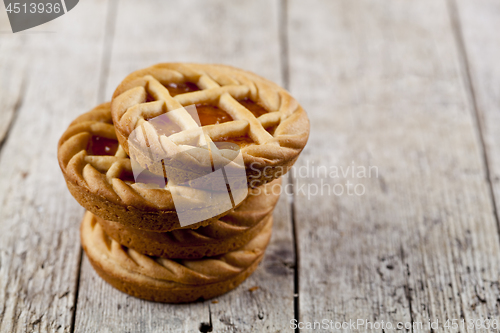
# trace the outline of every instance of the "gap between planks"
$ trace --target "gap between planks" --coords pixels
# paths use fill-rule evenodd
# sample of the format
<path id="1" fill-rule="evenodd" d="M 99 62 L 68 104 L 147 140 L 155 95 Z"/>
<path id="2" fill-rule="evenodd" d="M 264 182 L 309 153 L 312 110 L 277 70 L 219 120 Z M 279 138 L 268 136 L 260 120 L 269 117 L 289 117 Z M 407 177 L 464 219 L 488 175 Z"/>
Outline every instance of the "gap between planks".
<path id="1" fill-rule="evenodd" d="M 292 173 L 289 173 L 287 177 L 291 188 L 291 193 L 288 197 L 290 205 L 290 216 L 293 238 L 294 262 L 294 319 L 298 322 L 300 319 L 300 308 L 299 279 L 300 260 L 299 256 L 297 231 L 295 213 L 295 193 L 294 188 L 295 180 Z M 290 82 L 289 48 L 288 23 L 288 0 L 280 0 L 279 5 L 279 18 L 278 18 L 280 34 L 279 33 L 281 69 L 282 82 L 285 89 L 289 90 Z M 300 332 L 299 328 L 295 328 L 295 332 Z"/>
<path id="2" fill-rule="evenodd" d="M 109 72 L 114 34 L 116 23 L 116 19 L 118 8 L 118 0 L 111 0 L 108 2 L 107 9 L 105 31 L 103 42 L 101 65 L 97 90 L 97 104 L 103 103 L 105 98 L 104 93 Z M 73 309 L 70 326 L 70 332 L 75 333 L 75 327 L 80 283 L 83 258 L 83 249 L 80 245 L 77 268 L 78 266 L 77 276 L 75 282 L 75 293 Z"/>
<path id="3" fill-rule="evenodd" d="M 2 155 L 3 148 L 5 144 L 9 138 L 11 133 L 11 130 L 14 126 L 18 118 L 19 111 L 23 104 L 24 98 L 24 92 L 26 88 L 26 76 L 23 74 L 21 81 L 20 87 L 18 91 L 18 95 L 15 102 L 10 111 L 7 112 L 11 115 L 10 116 L 5 126 L 3 132 L 4 133 L 0 132 L 0 159 Z"/>
<path id="4" fill-rule="evenodd" d="M 496 222 L 498 235 L 500 236 L 500 223 L 497 202 L 495 197 L 494 186 L 492 180 L 492 174 L 490 168 L 490 158 L 489 158 L 485 141 L 485 130 L 484 119 L 479 111 L 474 85 L 472 79 L 469 59 L 466 48 L 457 5 L 455 0 L 447 0 L 448 8 L 450 19 L 459 57 L 459 62 L 462 68 L 463 73 L 464 85 L 473 111 L 472 116 L 476 126 L 478 139 L 480 145 L 485 171 L 485 175 L 489 188 L 491 199 L 491 203 L 493 208 L 493 212 Z"/>
<path id="5" fill-rule="evenodd" d="M 107 8 L 107 15 L 106 20 L 105 33 L 103 45 L 103 50 L 101 62 L 101 68 L 99 80 L 97 104 L 105 103 L 109 98 L 105 95 L 107 83 L 109 75 L 110 66 L 112 51 L 113 43 L 115 34 L 117 11 L 118 13 L 119 4 L 118 0 L 109 0 Z"/>

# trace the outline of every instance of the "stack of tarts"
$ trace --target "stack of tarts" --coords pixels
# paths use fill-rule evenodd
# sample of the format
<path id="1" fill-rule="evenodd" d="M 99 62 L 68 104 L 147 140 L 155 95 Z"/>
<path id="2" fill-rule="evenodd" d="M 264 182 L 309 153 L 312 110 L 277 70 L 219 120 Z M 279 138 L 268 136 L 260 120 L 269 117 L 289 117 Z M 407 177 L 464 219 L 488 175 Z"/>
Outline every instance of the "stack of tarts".
<path id="1" fill-rule="evenodd" d="M 113 94 L 112 101 L 98 106 L 74 120 L 61 137 L 58 147 L 58 160 L 70 192 L 86 210 L 80 229 L 82 245 L 96 272 L 105 280 L 119 290 L 142 299 L 172 303 L 180 303 L 212 298 L 234 289 L 254 271 L 262 259 L 271 236 L 274 208 L 279 198 L 281 177 L 290 169 L 307 142 L 309 131 L 309 122 L 303 109 L 284 89 L 252 73 L 224 65 L 165 63 L 134 72 L 125 78 Z M 200 161 L 208 161 L 212 173 L 218 172 L 217 162 L 225 166 L 223 189 L 210 183 L 191 181 L 196 178 Z M 242 157 L 243 181 L 231 183 L 232 174 L 227 167 L 236 154 Z M 192 148 L 179 165 L 165 172 L 164 164 L 158 162 L 158 156 L 168 158 L 188 151 L 186 147 Z M 193 212 L 194 220 L 187 224 L 180 218 L 179 197 Z M 193 189 L 173 193 L 173 179 L 187 178 Z M 201 127 L 206 146 L 193 148 L 193 134 Z M 218 193 L 232 193 L 230 210 L 218 201 Z M 172 122 L 169 126 L 158 126 L 158 120 L 167 115 Z M 134 165 L 146 171 L 143 178 L 134 171 Z M 164 181 L 150 183 L 151 178 Z"/>

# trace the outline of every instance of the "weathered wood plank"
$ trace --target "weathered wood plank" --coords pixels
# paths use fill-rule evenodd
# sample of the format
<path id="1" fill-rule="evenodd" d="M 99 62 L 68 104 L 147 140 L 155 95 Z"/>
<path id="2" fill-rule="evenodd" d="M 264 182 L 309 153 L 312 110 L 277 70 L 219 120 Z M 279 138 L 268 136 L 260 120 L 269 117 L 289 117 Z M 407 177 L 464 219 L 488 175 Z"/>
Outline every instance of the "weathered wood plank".
<path id="1" fill-rule="evenodd" d="M 1 12 L 0 15 L 0 121 L 0 148 L 4 141 L 22 101 L 23 93 L 23 85 L 25 82 L 27 61 L 22 52 L 22 48 L 26 42 L 25 38 L 18 36 L 15 38 L 10 38 L 10 27 L 6 12 Z M 12 54 L 19 54 L 21 59 L 17 58 L 16 61 L 12 61 Z"/>
<path id="2" fill-rule="evenodd" d="M 116 85 L 130 72 L 156 63 L 172 61 L 224 63 L 248 69 L 277 82 L 281 82 L 280 57 L 278 35 L 278 2 L 255 1 L 235 2 L 229 6 L 223 0 L 210 1 L 146 2 L 139 6 L 133 1 L 122 1 L 119 5 L 109 67 L 109 78 L 106 83 L 106 99 L 110 98 Z M 141 301 L 118 292 L 99 278 L 84 258 L 82 270 L 76 320 L 76 332 L 118 332 L 125 331 L 158 332 L 197 332 L 203 323 L 206 330 L 211 326 L 214 332 L 252 331 L 257 332 L 277 331 L 285 329 L 293 315 L 293 243 L 287 199 L 282 197 L 275 214 L 274 234 L 264 260 L 256 272 L 237 289 L 216 299 L 217 303 L 209 301 L 187 305 L 168 305 Z M 248 290 L 256 286 L 260 288 L 252 292 Z"/>
<path id="3" fill-rule="evenodd" d="M 326 319 L 340 322 L 359 319 L 396 324 L 400 322 L 439 320 L 441 332 L 446 319 L 484 319 L 498 316 L 497 300 L 499 296 L 500 252 L 497 230 L 471 104 L 468 100 L 446 1 L 322 1 L 304 2 L 292 0 L 289 5 L 290 88 L 309 113 L 311 121 L 311 138 L 298 167 L 304 173 L 297 176 L 295 207 L 299 246 L 300 317 L 303 322 Z M 313 165 L 318 172 L 318 166 L 351 168 L 353 164 L 366 169 L 374 165 L 371 177 L 356 174 L 320 176 L 312 174 Z M 311 195 L 315 185 L 326 193 L 327 186 L 343 195 Z M 348 195 L 356 189 L 347 182 L 358 185 L 358 195 Z"/>
<path id="4" fill-rule="evenodd" d="M 278 2 L 274 0 L 270 2 L 258 1 L 252 2 L 248 1 L 229 4 L 220 0 L 209 1 L 189 0 L 178 3 L 165 3 L 160 0 L 148 5 L 140 6 L 125 1 L 119 5 L 115 38 L 111 52 L 112 56 L 109 78 L 107 82 L 105 99 L 110 99 L 115 88 L 129 72 L 161 62 L 187 62 L 221 63 L 246 69 L 279 83 L 281 79 L 279 56 L 278 25 Z M 131 24 L 131 18 L 138 24 Z"/>
<path id="5" fill-rule="evenodd" d="M 95 273 L 86 256 L 85 255 L 83 261 L 75 327 L 75 332 L 101 332 L 105 333 L 112 332 L 198 332 L 201 323 L 209 323 L 209 311 L 200 311 L 200 304 L 193 304 L 170 306 L 151 302 L 143 301 L 127 295 L 116 290 L 105 282 Z"/>
<path id="6" fill-rule="evenodd" d="M 500 4 L 494 1 L 484 0 L 472 2 L 460 0 L 456 2 L 451 2 L 452 8 L 455 8 L 456 19 L 460 24 L 457 28 L 458 37 L 462 40 L 465 51 L 465 60 L 470 79 L 472 86 L 472 92 L 471 97 L 475 103 L 481 135 L 484 143 L 485 155 L 488 164 L 489 174 L 489 180 L 492 186 L 496 203 L 496 209 L 500 208 L 500 72 L 500 68 L 497 63 L 500 58 L 500 45 L 497 32 L 500 31 Z"/>
<path id="7" fill-rule="evenodd" d="M 455 28 L 458 42 L 463 49 L 463 70 L 468 76 L 470 98 L 474 106 L 481 139 L 483 146 L 483 156 L 488 168 L 488 179 L 495 202 L 494 207 L 498 226 L 499 222 L 498 210 L 500 203 L 500 114 L 500 94 L 498 89 L 500 81 L 500 70 L 498 66 L 498 59 L 500 59 L 500 48 L 497 31 L 500 27 L 500 5 L 493 1 L 479 1 L 474 3 L 460 0 L 461 1 L 450 1 L 450 7 L 456 23 Z M 478 295 L 496 317 L 499 317 L 498 298 L 488 293 L 489 289 L 494 288 L 499 289 L 498 275 L 489 281 L 485 281 L 479 290 Z"/>
<path id="8" fill-rule="evenodd" d="M 90 108 L 96 99 L 99 69 L 95 64 L 99 62 L 102 45 L 103 2 L 90 0 L 80 3 L 76 9 L 81 24 L 75 24 L 75 16 L 66 15 L 32 30 L 15 34 L 5 33 L 0 34 L 0 69 L 2 91 L 0 95 L 0 105 L 2 116 L 0 136 L 11 126 L 10 131 L 3 145 L 0 159 L 0 332 L 71 332 L 80 254 L 78 226 L 83 211 L 67 190 L 58 166 L 56 155 L 57 141 L 69 122 L 80 113 Z M 12 110 L 18 109 L 15 123 L 10 125 Z M 1 31 L 10 30 L 2 18 Z"/>
<path id="9" fill-rule="evenodd" d="M 252 275 L 238 288 L 232 292 L 217 299 L 218 303 L 209 305 L 213 324 L 214 332 L 271 332 L 288 331 L 289 321 L 294 318 L 293 300 L 294 280 L 294 254 L 291 225 L 290 207 L 287 196 L 283 193 L 274 213 L 273 235 L 265 257 L 258 270 Z M 283 187 L 288 183 L 284 178 Z"/>

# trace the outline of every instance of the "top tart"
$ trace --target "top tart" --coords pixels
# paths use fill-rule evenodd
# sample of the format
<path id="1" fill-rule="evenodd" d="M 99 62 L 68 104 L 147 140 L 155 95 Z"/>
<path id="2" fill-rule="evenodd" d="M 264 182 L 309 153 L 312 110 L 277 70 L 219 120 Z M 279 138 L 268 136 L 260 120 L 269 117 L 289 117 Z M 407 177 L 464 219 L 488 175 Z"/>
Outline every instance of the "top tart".
<path id="1" fill-rule="evenodd" d="M 111 110 L 117 138 L 123 150 L 144 168 L 155 174 L 165 174 L 164 164 L 158 162 L 166 156 L 178 156 L 181 152 L 185 158 L 172 169 L 196 174 L 199 169 L 192 168 L 192 164 L 212 162 L 213 169 L 215 161 L 226 165 L 236 158 L 235 151 L 242 154 L 248 184 L 255 188 L 282 176 L 291 167 L 306 144 L 309 133 L 309 122 L 304 110 L 287 91 L 275 84 L 250 72 L 224 65 L 175 63 L 164 63 L 134 72 L 125 78 L 115 91 L 112 99 Z M 165 125 L 165 118 L 170 122 Z"/>

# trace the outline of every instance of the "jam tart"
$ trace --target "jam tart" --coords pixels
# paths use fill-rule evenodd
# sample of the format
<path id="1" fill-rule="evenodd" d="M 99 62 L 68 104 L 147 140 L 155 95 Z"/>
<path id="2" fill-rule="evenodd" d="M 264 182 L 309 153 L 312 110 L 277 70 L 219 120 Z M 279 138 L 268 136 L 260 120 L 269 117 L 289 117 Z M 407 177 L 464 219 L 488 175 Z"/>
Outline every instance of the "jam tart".
<path id="1" fill-rule="evenodd" d="M 193 260 L 179 259 L 170 259 L 147 256 L 120 244 L 108 236 L 92 214 L 87 212 L 84 217 L 81 226 L 81 242 L 90 262 L 98 274 L 106 281 L 119 290 L 133 296 L 152 301 L 171 303 L 182 303 L 208 299 L 218 296 L 235 288 L 242 282 L 255 270 L 262 259 L 271 236 L 273 220 L 269 220 L 259 233 L 246 244 L 239 248 L 228 252 L 222 255 Z"/>
<path id="2" fill-rule="evenodd" d="M 220 143 L 228 143 L 238 147 L 242 154 L 248 185 L 256 187 L 277 178 L 286 173 L 294 163 L 307 142 L 309 131 L 309 121 L 304 110 L 287 91 L 275 84 L 255 74 L 229 66 L 210 64 L 164 63 L 134 72 L 125 78 L 114 92 L 111 109 L 117 137 L 122 149 L 142 166 L 154 174 L 164 174 L 165 170 L 158 161 L 167 156 L 177 156 L 189 146 L 200 156 L 200 146 L 212 147 L 217 146 L 218 150 L 209 148 L 212 159 L 218 158 L 228 164 L 234 156 L 233 149 L 221 148 Z M 178 169 L 187 173 L 187 178 L 191 177 L 189 163 L 184 163 Z M 171 122 L 168 126 L 158 125 L 166 115 Z M 196 106 L 196 116 L 187 109 Z M 192 145 L 196 133 L 200 138 Z"/>

